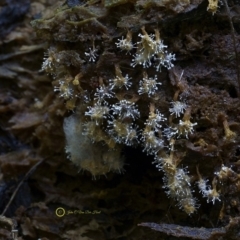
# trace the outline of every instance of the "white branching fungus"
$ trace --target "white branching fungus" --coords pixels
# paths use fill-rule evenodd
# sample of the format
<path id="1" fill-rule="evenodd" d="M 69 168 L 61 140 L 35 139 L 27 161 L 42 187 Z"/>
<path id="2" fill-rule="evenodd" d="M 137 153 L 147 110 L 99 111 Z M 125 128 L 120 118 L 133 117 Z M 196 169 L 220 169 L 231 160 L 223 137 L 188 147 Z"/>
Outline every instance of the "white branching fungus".
<path id="1" fill-rule="evenodd" d="M 187 106 L 188 105 L 183 102 L 177 101 L 173 101 L 171 102 L 172 106 L 169 110 L 169 111 L 171 114 L 171 115 L 175 114 L 176 117 L 180 117 L 180 114 L 183 114 L 187 107 Z"/>
<path id="2" fill-rule="evenodd" d="M 176 60 L 175 55 L 176 54 L 168 53 L 166 50 L 165 52 L 161 52 L 156 54 L 155 58 L 154 58 L 156 63 L 155 66 L 155 67 L 157 71 L 161 71 L 161 66 L 163 66 L 167 68 L 168 70 L 172 68 L 173 66 L 174 68 L 174 64 L 171 62 Z"/>
<path id="3" fill-rule="evenodd" d="M 188 120 L 183 121 L 181 120 L 179 121 L 178 130 L 178 134 L 181 135 L 185 135 L 186 138 L 188 138 L 188 134 L 192 134 L 194 130 L 194 128 L 192 128 L 198 124 L 196 123 L 192 123 Z"/>
<path id="4" fill-rule="evenodd" d="M 119 65 L 115 65 L 115 69 L 116 77 L 114 79 L 110 79 L 109 82 L 110 87 L 111 89 L 118 88 L 122 88 L 123 86 L 128 90 L 129 86 L 130 88 L 132 84 L 130 80 L 132 79 L 128 76 L 128 74 L 125 75 L 125 77 L 123 77 L 122 73 L 119 67 Z"/>
<path id="5" fill-rule="evenodd" d="M 188 135 L 193 133 L 194 129 L 193 127 L 197 125 L 197 123 L 194 123 L 190 122 L 191 112 L 191 108 L 188 108 L 185 112 L 182 120 L 179 120 L 179 124 L 177 126 L 177 132 L 179 136 L 181 135 L 185 135 L 186 138 L 188 138 Z"/>
<path id="6" fill-rule="evenodd" d="M 134 120 L 140 116 L 140 112 L 139 111 L 135 105 L 135 104 L 129 101 L 125 100 L 118 101 L 120 102 L 113 105 L 112 106 L 112 110 L 114 115 L 116 115 L 121 118 L 119 119 L 132 118 Z"/>
<path id="7" fill-rule="evenodd" d="M 63 80 L 59 80 L 59 86 L 55 86 L 54 88 L 54 92 L 60 92 L 60 97 L 62 97 L 66 100 L 67 100 L 73 97 L 73 90 L 69 83 L 67 81 Z"/>
<path id="8" fill-rule="evenodd" d="M 53 61 L 51 60 L 54 60 L 50 57 L 44 57 L 44 62 L 43 60 L 41 71 L 44 71 L 48 69 L 53 70 Z"/>
<path id="9" fill-rule="evenodd" d="M 98 51 L 95 47 L 94 42 L 93 44 L 93 48 L 89 48 L 89 52 L 85 52 L 85 57 L 86 55 L 89 59 L 89 62 L 95 62 L 97 57 L 98 57 L 97 51 Z"/>
<path id="10" fill-rule="evenodd" d="M 188 175 L 189 172 L 184 168 L 177 167 L 180 160 L 175 153 L 174 148 L 175 140 L 171 138 L 171 145 L 170 154 L 166 154 L 165 156 L 161 157 L 155 156 L 155 162 L 157 165 L 156 167 L 160 170 L 164 172 L 164 179 L 163 177 L 164 184 L 163 188 L 165 189 L 168 196 L 174 199 L 178 202 L 178 206 L 185 211 L 189 215 L 195 212 L 197 206 L 195 198 L 194 199 L 190 188 L 191 184 L 191 179 Z"/>
<path id="11" fill-rule="evenodd" d="M 108 129 L 108 134 L 112 136 L 117 143 L 123 143 L 127 145 L 128 146 L 134 145 L 134 143 L 138 142 L 138 132 L 137 127 L 136 127 L 131 123 L 125 123 L 118 119 L 108 120 L 109 131 Z"/>
<path id="12" fill-rule="evenodd" d="M 147 128 L 145 128 L 145 129 L 142 133 L 141 141 L 143 142 L 143 147 L 144 147 L 143 151 L 147 152 L 147 154 L 157 154 L 158 151 L 164 147 L 164 142 L 161 138 L 157 137 L 155 131 L 151 130 Z"/>
<path id="13" fill-rule="evenodd" d="M 107 103 L 106 100 L 107 98 L 111 98 L 115 95 L 114 94 L 109 87 L 102 84 L 99 88 L 97 88 L 95 93 L 94 96 L 94 100 L 95 100 L 99 103 Z"/>
<path id="14" fill-rule="evenodd" d="M 161 83 L 159 82 L 157 82 L 157 78 L 156 74 L 154 78 L 148 77 L 147 73 L 145 71 L 143 74 L 143 80 L 141 80 L 139 84 L 140 86 L 139 90 L 138 91 L 138 92 L 140 95 L 145 93 L 148 94 L 149 98 L 152 94 L 153 96 L 158 89 L 157 85 L 161 85 Z"/>
<path id="15" fill-rule="evenodd" d="M 158 132 L 162 126 L 161 123 L 167 120 L 168 119 L 164 118 L 164 115 L 160 113 L 158 109 L 155 109 L 155 105 L 152 103 L 151 102 L 149 109 L 150 107 L 149 116 L 147 120 L 146 119 L 145 125 L 150 127 L 150 128 L 156 132 Z"/>
<path id="16" fill-rule="evenodd" d="M 128 54 L 134 47 L 134 44 L 132 42 L 132 34 L 129 30 L 126 36 L 126 38 L 118 39 L 118 42 L 115 43 L 118 49 L 119 47 L 122 50 L 127 51 Z"/>
<path id="17" fill-rule="evenodd" d="M 142 68 L 147 68 L 151 66 L 152 64 L 152 59 L 154 59 L 157 64 L 155 64 L 156 70 L 160 72 L 162 66 L 167 67 L 165 68 L 170 69 L 174 66 L 172 62 L 172 61 L 176 60 L 175 55 L 176 54 L 169 53 L 165 50 L 164 49 L 168 47 L 162 43 L 164 42 L 160 39 L 160 34 L 158 30 L 155 30 L 155 34 L 148 34 L 143 26 L 141 29 L 142 30 L 142 34 L 137 35 L 141 38 L 141 41 L 137 42 L 137 52 L 132 60 L 131 66 L 134 67 L 137 65 L 141 65 L 144 67 Z"/>
<path id="18" fill-rule="evenodd" d="M 214 205 L 216 200 L 221 201 L 220 199 L 220 195 L 217 190 L 217 181 L 216 177 L 213 179 L 212 184 L 212 189 L 211 186 L 207 184 L 208 181 L 202 178 L 202 177 L 199 172 L 198 168 L 197 167 L 198 178 L 199 176 L 199 181 L 197 182 L 198 186 L 199 189 L 203 196 L 207 198 L 207 202 L 213 201 L 212 202 Z"/>
<path id="19" fill-rule="evenodd" d="M 86 117 L 87 116 L 90 116 L 92 120 L 94 120 L 96 123 L 96 125 L 100 124 L 104 118 L 106 118 L 109 111 L 109 108 L 107 106 L 103 106 L 99 104 L 96 104 L 92 107 L 88 107 L 88 111 L 85 112 Z"/>

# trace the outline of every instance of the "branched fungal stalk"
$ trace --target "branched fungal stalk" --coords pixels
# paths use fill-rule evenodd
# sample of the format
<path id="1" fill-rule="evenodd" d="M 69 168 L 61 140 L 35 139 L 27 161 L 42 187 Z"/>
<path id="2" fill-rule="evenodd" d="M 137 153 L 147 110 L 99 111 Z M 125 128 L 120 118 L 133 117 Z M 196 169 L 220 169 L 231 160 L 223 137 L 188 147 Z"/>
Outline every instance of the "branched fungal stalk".
<path id="1" fill-rule="evenodd" d="M 193 199 L 192 193 L 190 187 L 191 186 L 190 179 L 186 170 L 178 167 L 178 165 L 181 160 L 176 156 L 174 152 L 174 148 L 175 140 L 171 139 L 170 143 L 172 147 L 171 146 L 170 154 L 165 156 L 156 156 L 155 159 L 155 163 L 157 164 L 157 168 L 162 171 L 163 171 L 165 175 L 164 178 L 164 187 L 162 188 L 166 189 L 166 192 L 168 196 L 174 199 L 178 202 L 178 206 L 185 211 L 189 215 L 195 212 L 197 206 L 195 197 Z"/>
<path id="2" fill-rule="evenodd" d="M 203 197 L 205 197 L 207 198 L 207 202 L 212 201 L 212 202 L 214 205 L 216 200 L 221 201 L 220 199 L 220 195 L 217 190 L 216 188 L 217 184 L 217 180 L 216 177 L 213 179 L 212 184 L 212 189 L 210 185 L 207 185 L 207 180 L 204 180 L 201 176 L 199 172 L 198 167 L 197 168 L 197 173 L 199 178 L 198 185 L 199 188 L 201 193 L 202 193 Z"/>
<path id="3" fill-rule="evenodd" d="M 192 134 L 194 130 L 194 128 L 192 128 L 198 124 L 196 123 L 194 123 L 190 122 L 190 116 L 191 108 L 188 108 L 185 113 L 183 119 L 179 121 L 179 125 L 177 127 L 177 131 L 179 136 L 181 135 L 185 135 L 186 138 L 188 138 L 188 134 Z"/>
<path id="4" fill-rule="evenodd" d="M 97 50 L 95 47 L 94 42 L 93 43 L 93 47 L 91 48 L 89 48 L 89 52 L 85 52 L 85 55 L 89 58 L 89 62 L 95 62 L 97 57 L 98 57 Z"/>
<path id="5" fill-rule="evenodd" d="M 156 74 L 154 78 L 148 77 L 147 73 L 145 71 L 143 74 L 143 78 L 140 82 L 140 84 L 139 82 L 140 87 L 138 91 L 138 92 L 140 95 L 145 93 L 148 94 L 149 98 L 152 94 L 153 96 L 158 89 L 157 85 L 161 85 L 161 83 L 157 82 L 157 78 Z"/>
<path id="6" fill-rule="evenodd" d="M 122 36 L 122 39 L 118 39 L 118 42 L 115 43 L 118 49 L 119 47 L 122 51 L 123 50 L 127 51 L 128 54 L 134 47 L 134 44 L 132 42 L 132 35 L 131 31 L 128 31 L 125 40 Z"/>
<path id="7" fill-rule="evenodd" d="M 132 84 L 130 80 L 132 79 L 128 76 L 128 74 L 125 75 L 125 77 L 123 77 L 122 72 L 120 69 L 119 65 L 117 63 L 115 66 L 115 71 L 116 77 L 114 79 L 110 79 L 109 82 L 110 87 L 111 89 L 118 88 L 122 88 L 123 86 L 128 90 L 129 86 L 130 88 Z"/>
<path id="8" fill-rule="evenodd" d="M 181 116 L 179 115 L 184 113 L 184 110 L 186 110 L 187 106 L 184 102 L 177 101 L 173 101 L 171 102 L 172 106 L 169 110 L 169 111 L 171 114 L 171 115 L 175 114 L 176 117 L 180 117 Z"/>
<path id="9" fill-rule="evenodd" d="M 112 110 L 114 115 L 117 115 L 120 119 L 124 120 L 126 118 L 132 118 L 134 120 L 140 116 L 140 112 L 139 111 L 135 105 L 136 104 L 129 102 L 131 101 L 124 100 L 120 100 L 119 103 L 112 105 Z"/>

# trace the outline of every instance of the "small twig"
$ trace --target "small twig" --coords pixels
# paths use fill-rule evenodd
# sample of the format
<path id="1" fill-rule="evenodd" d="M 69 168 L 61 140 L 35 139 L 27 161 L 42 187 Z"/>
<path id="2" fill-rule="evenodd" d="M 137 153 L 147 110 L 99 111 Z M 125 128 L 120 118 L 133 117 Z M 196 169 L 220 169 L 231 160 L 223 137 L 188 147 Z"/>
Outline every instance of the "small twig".
<path id="1" fill-rule="evenodd" d="M 146 223 L 141 223 L 137 225 L 151 228 L 153 230 L 161 232 L 171 236 L 180 237 L 185 237 L 193 239 L 205 240 L 209 240 L 218 239 L 223 236 L 224 237 L 226 233 L 227 232 L 225 228 L 202 228 L 204 227 L 199 228 L 195 228 L 173 224 L 159 224 L 155 223 L 145 222 Z"/>
<path id="2" fill-rule="evenodd" d="M 225 7 L 226 7 L 227 15 L 230 25 L 231 31 L 231 35 L 233 40 L 234 50 L 236 58 L 237 77 L 238 87 L 239 88 L 238 91 L 238 96 L 240 99 L 240 72 L 238 64 L 239 62 L 239 58 L 237 50 L 236 40 L 235 36 L 235 32 L 233 24 L 230 13 L 230 10 L 228 5 L 227 0 L 223 0 Z"/>
<path id="3" fill-rule="evenodd" d="M 45 160 L 49 158 L 50 157 L 47 157 L 38 162 L 33 166 L 32 167 L 26 174 L 23 179 L 22 179 L 13 193 L 8 203 L 5 207 L 1 215 L 0 216 L 3 216 L 5 214 L 9 207 L 16 195 L 23 183 L 36 169 L 39 165 L 43 163 Z"/>

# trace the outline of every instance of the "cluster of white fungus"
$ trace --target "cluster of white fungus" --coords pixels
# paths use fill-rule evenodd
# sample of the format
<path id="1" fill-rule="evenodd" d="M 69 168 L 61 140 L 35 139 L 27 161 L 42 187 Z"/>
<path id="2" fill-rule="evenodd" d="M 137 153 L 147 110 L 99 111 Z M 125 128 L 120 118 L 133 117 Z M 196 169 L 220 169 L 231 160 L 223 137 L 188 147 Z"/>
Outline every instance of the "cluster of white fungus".
<path id="1" fill-rule="evenodd" d="M 98 175 L 104 175 L 110 171 L 122 172 L 124 164 L 121 155 L 121 150 L 123 146 L 133 146 L 140 145 L 147 154 L 154 155 L 155 159 L 156 167 L 164 173 L 164 188 L 168 196 L 176 200 L 178 204 L 186 213 L 190 214 L 194 212 L 197 205 L 190 188 L 191 184 L 190 178 L 186 169 L 179 167 L 180 159 L 177 158 L 174 150 L 175 140 L 180 137 L 187 138 L 193 133 L 195 124 L 190 121 L 191 113 L 191 107 L 184 102 L 178 100 L 178 94 L 175 94 L 170 104 L 168 113 L 163 114 L 157 108 L 154 100 L 161 89 L 162 82 L 160 80 L 158 74 L 162 67 L 170 69 L 174 66 L 172 62 L 176 60 L 175 54 L 167 52 L 167 45 L 164 45 L 157 30 L 149 35 L 143 26 L 138 36 L 141 39 L 135 43 L 132 42 L 132 32 L 128 31 L 126 37 L 117 40 L 116 47 L 132 56 L 129 68 L 142 67 L 142 79 L 137 80 L 132 76 L 126 70 L 122 71 L 119 64 L 115 64 L 115 75 L 108 79 L 99 76 L 99 84 L 95 88 L 93 92 L 87 96 L 85 91 L 80 85 L 82 74 L 79 74 L 72 78 L 66 76 L 63 80 L 58 80 L 59 86 L 55 86 L 54 91 L 60 92 L 60 97 L 63 97 L 71 105 L 75 104 L 73 100 L 76 88 L 80 89 L 82 95 L 85 99 L 75 115 L 65 119 L 64 127 L 67 143 L 66 150 L 73 162 L 83 170 L 89 171 L 94 177 Z M 139 124 L 139 119 L 143 117 L 137 102 L 139 98 L 124 98 L 123 92 L 134 91 L 135 88 L 136 95 L 141 96 L 149 101 L 149 113 L 143 124 Z M 99 56 L 98 51 L 93 42 L 93 47 L 88 50 L 85 54 L 86 60 L 92 64 L 95 64 Z M 213 201 L 218 200 L 217 196 L 209 196 L 213 193 L 208 186 L 203 186 L 199 180 L 199 185 L 205 197 Z M 53 70 L 53 57 L 47 57 L 44 62 L 42 68 Z M 155 69 L 156 74 L 149 76 L 146 70 L 148 68 Z M 168 127 L 165 114 L 169 116 L 170 124 Z M 106 147 L 101 147 L 103 142 Z M 172 122 L 175 117 L 177 121 Z M 92 153 L 88 157 L 88 152 Z"/>

